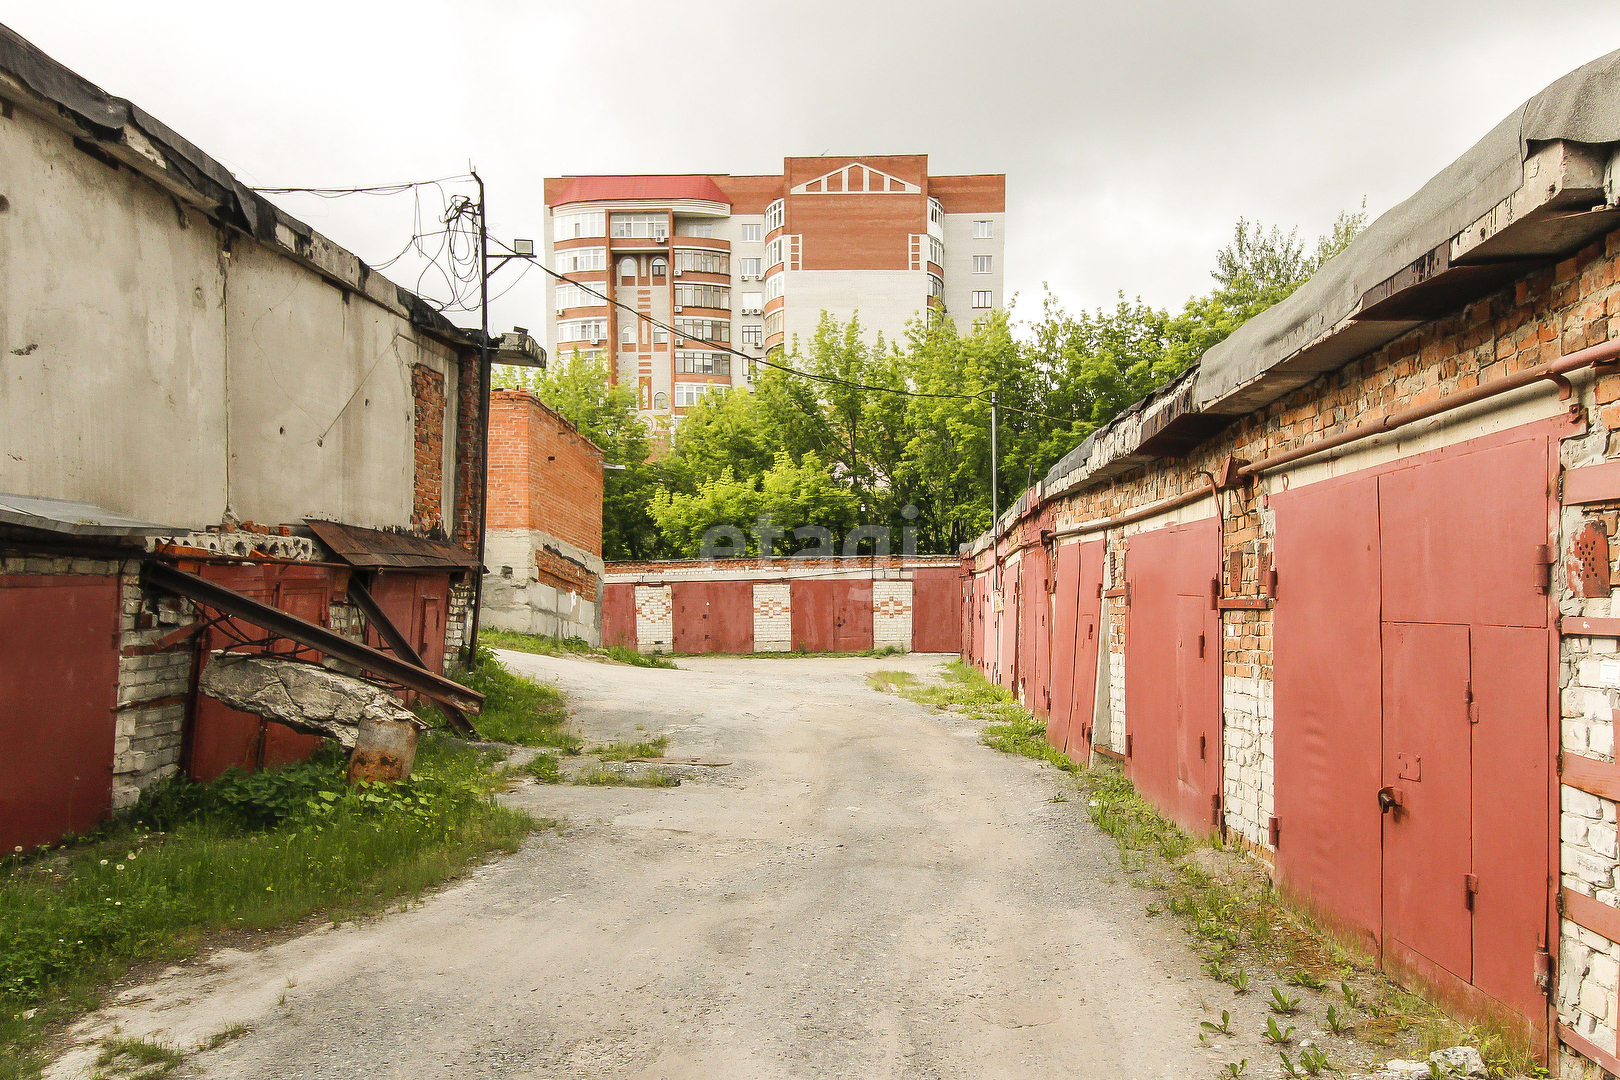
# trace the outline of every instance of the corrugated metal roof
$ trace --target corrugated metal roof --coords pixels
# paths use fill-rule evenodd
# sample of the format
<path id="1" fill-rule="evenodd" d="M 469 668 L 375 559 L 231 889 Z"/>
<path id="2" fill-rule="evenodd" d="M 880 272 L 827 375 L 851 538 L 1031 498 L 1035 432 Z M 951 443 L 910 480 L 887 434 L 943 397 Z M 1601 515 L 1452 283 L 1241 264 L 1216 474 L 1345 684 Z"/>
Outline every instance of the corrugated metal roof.
<path id="1" fill-rule="evenodd" d="M 691 175 L 645 176 L 604 176 L 572 178 L 552 205 L 601 200 L 704 200 L 730 204 L 730 199 L 709 175 Z"/>
<path id="2" fill-rule="evenodd" d="M 125 516 L 90 503 L 0 493 L 0 523 L 80 536 L 144 536 L 171 535 L 187 532 L 183 527 L 158 524 Z"/>
<path id="3" fill-rule="evenodd" d="M 395 568 L 477 570 L 480 565 L 476 557 L 455 545 L 402 533 L 353 526 L 337 522 L 307 518 L 306 522 L 321 542 L 343 561 L 360 568 Z"/>

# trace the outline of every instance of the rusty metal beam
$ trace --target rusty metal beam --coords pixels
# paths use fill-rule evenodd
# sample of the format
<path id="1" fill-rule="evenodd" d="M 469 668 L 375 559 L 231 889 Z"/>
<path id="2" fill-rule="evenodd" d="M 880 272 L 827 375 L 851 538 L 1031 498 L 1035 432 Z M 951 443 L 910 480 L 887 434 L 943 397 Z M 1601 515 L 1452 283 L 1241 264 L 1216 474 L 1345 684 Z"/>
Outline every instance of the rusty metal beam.
<path id="1" fill-rule="evenodd" d="M 1606 462 L 1596 465 L 1566 469 L 1563 474 L 1562 504 L 1566 506 L 1620 500 L 1620 462 Z"/>
<path id="2" fill-rule="evenodd" d="M 1217 494 L 1217 488 L 1213 477 L 1205 473 L 1209 480 L 1208 486 L 1188 492 L 1160 502 L 1107 519 L 1101 519 L 1057 530 L 1052 534 L 1054 539 L 1106 530 L 1149 518 Z"/>
<path id="3" fill-rule="evenodd" d="M 329 629 L 264 604 L 184 571 L 156 562 L 146 562 L 141 573 L 145 583 L 259 627 L 284 638 L 326 654 L 434 700 L 474 714 L 482 710 L 483 695 L 408 662 L 345 637 Z"/>
<path id="4" fill-rule="evenodd" d="M 376 602 L 369 592 L 355 576 L 351 576 L 347 590 L 349 598 L 362 611 L 368 622 L 396 655 L 425 670 L 425 665 L 419 653 L 410 645 L 408 640 Z M 453 705 L 441 702 L 440 706 L 451 725 L 466 734 L 477 736 L 477 732 L 464 713 Z"/>

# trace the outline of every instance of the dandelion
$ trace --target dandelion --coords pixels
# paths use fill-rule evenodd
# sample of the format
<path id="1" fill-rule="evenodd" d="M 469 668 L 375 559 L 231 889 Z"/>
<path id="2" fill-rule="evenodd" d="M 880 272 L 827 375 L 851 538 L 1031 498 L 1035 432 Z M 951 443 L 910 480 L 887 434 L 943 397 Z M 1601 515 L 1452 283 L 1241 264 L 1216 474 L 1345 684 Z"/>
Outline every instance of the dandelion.
<path id="1" fill-rule="evenodd" d="M 122 902 L 116 902 L 115 900 L 115 906 L 122 906 Z"/>
<path id="2" fill-rule="evenodd" d="M 109 860 L 104 858 L 100 860 L 100 865 L 105 866 L 109 864 Z"/>
<path id="3" fill-rule="evenodd" d="M 130 852 L 127 857 L 128 860 L 132 861 L 137 858 L 138 852 Z"/>
<path id="4" fill-rule="evenodd" d="M 125 864 L 116 864 L 115 868 L 117 871 L 121 871 L 125 870 Z"/>
<path id="5" fill-rule="evenodd" d="M 14 849 L 14 853 L 20 853 L 24 851 L 23 845 L 16 845 Z"/>

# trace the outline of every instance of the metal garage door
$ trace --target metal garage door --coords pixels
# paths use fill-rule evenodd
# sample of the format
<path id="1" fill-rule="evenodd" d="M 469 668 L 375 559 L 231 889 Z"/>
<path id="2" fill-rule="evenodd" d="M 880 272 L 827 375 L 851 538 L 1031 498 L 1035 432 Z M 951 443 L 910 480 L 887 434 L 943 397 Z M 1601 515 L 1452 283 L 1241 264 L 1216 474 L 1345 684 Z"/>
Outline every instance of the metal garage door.
<path id="1" fill-rule="evenodd" d="M 602 630 L 604 646 L 622 646 L 633 649 L 637 647 L 634 593 L 635 586 L 631 584 L 606 584 L 602 590 Z"/>
<path id="2" fill-rule="evenodd" d="M 1126 703 L 1130 774 L 1140 792 L 1164 814 L 1194 834 L 1208 834 L 1217 825 L 1216 800 L 1220 792 L 1221 726 L 1221 624 L 1211 601 L 1210 581 L 1220 558 L 1220 524 L 1213 518 L 1183 525 L 1169 526 L 1130 537 L 1127 543 L 1127 583 Z"/>
<path id="3" fill-rule="evenodd" d="M 965 647 L 962 638 L 962 596 L 960 570 L 953 568 L 920 569 L 913 571 L 912 651 L 958 653 Z"/>
<path id="4" fill-rule="evenodd" d="M 120 590 L 117 576 L 12 576 L 0 578 L 0 729 L 0 851 L 54 842 L 65 834 L 88 831 L 100 822 L 110 806 L 118 673 Z"/>

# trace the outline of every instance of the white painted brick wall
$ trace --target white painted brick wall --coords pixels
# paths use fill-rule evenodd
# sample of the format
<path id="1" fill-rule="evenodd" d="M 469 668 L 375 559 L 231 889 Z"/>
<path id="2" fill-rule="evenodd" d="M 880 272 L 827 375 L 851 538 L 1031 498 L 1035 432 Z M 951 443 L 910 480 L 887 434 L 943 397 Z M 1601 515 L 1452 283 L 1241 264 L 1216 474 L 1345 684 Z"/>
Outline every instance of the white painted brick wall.
<path id="1" fill-rule="evenodd" d="M 791 651 L 791 586 L 788 582 L 756 583 L 753 588 L 754 650 L 760 652 Z"/>
<path id="2" fill-rule="evenodd" d="M 1126 719 L 1125 697 L 1126 691 L 1125 668 L 1125 656 L 1123 652 L 1110 651 L 1108 655 L 1109 673 L 1109 726 L 1105 746 L 1119 754 L 1125 753 Z"/>
<path id="3" fill-rule="evenodd" d="M 874 647 L 897 646 L 907 651 L 911 649 L 913 608 L 913 583 L 909 580 L 879 580 L 873 582 L 873 625 Z"/>
<path id="4" fill-rule="evenodd" d="M 1266 847 L 1268 839 L 1268 819 L 1273 813 L 1273 683 L 1269 680 L 1257 677 L 1227 676 L 1223 678 L 1223 706 L 1225 721 L 1223 773 L 1226 824 L 1256 846 Z"/>
<path id="5" fill-rule="evenodd" d="M 669 651 L 672 645 L 672 597 L 670 585 L 636 585 L 635 590 L 636 625 L 638 648 L 640 652 Z"/>
<path id="6" fill-rule="evenodd" d="M 1568 920 L 1563 920 L 1559 955 L 1559 979 L 1557 1003 L 1560 1021 L 1599 1046 L 1613 1047 L 1616 1043 L 1616 999 L 1620 968 L 1620 946 Z"/>

